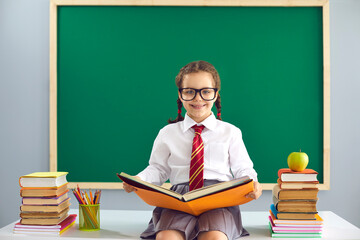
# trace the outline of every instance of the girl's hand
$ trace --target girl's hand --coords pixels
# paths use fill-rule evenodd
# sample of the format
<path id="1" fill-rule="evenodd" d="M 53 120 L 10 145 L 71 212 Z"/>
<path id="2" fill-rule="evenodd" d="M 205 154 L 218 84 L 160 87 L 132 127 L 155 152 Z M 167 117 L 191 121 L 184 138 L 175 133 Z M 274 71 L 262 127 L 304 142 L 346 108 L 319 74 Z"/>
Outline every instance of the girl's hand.
<path id="1" fill-rule="evenodd" d="M 128 193 L 135 191 L 136 191 L 136 187 L 135 189 L 132 185 L 126 184 L 128 183 L 123 182 L 123 186 L 124 190 Z M 133 177 L 140 179 L 140 177 L 136 176 Z"/>
<path id="2" fill-rule="evenodd" d="M 254 185 L 254 191 L 247 194 L 245 197 L 250 198 L 252 198 L 256 200 L 257 199 L 262 195 L 262 188 L 259 182 L 254 181 L 253 183 Z"/>

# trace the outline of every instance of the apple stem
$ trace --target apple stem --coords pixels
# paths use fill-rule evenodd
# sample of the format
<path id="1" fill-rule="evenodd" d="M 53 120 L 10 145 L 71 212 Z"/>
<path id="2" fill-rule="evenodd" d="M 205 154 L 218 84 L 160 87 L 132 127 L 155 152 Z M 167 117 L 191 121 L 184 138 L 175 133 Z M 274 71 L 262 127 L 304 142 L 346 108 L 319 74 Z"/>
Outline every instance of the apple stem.
<path id="1" fill-rule="evenodd" d="M 301 153 L 301 148 L 300 151 Z"/>

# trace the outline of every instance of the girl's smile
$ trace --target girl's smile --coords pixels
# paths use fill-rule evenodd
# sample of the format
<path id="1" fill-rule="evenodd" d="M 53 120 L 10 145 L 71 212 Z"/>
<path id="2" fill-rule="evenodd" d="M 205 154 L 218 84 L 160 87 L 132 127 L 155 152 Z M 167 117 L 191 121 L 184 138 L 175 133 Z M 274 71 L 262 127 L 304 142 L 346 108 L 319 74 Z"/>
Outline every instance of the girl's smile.
<path id="1" fill-rule="evenodd" d="M 211 101 L 206 101 L 201 98 L 199 91 L 193 100 L 187 101 L 182 100 L 180 94 L 179 96 L 188 115 L 195 121 L 199 123 L 206 119 L 211 114 L 211 110 L 213 105 L 216 100 L 217 96 Z M 215 83 L 211 74 L 210 73 L 201 71 L 201 72 L 192 73 L 185 75 L 183 79 L 182 88 L 192 88 L 196 89 L 209 88 L 214 88 Z"/>
<path id="2" fill-rule="evenodd" d="M 206 104 L 197 105 L 195 104 L 190 104 L 190 106 L 196 109 L 201 109 L 201 108 L 206 106 Z"/>

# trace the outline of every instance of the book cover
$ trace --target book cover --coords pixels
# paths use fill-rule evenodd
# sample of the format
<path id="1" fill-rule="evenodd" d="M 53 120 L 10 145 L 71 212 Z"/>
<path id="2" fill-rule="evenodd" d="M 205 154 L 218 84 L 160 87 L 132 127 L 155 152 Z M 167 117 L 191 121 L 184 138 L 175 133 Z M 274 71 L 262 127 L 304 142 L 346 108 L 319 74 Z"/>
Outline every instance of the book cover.
<path id="1" fill-rule="evenodd" d="M 277 181 L 278 185 L 279 185 L 280 189 L 314 189 L 318 188 L 319 181 L 309 182 L 282 182 L 278 177 Z"/>
<path id="2" fill-rule="evenodd" d="M 71 214 L 64 220 L 58 224 L 54 225 L 26 225 L 22 224 L 19 222 L 15 224 L 14 229 L 14 233 L 29 234 L 34 233 L 32 234 L 38 233 L 42 233 L 46 234 L 47 233 L 51 234 L 60 235 L 73 225 L 74 225 L 77 215 L 75 214 Z"/>
<path id="3" fill-rule="evenodd" d="M 322 225 L 323 223 L 323 219 L 317 214 L 315 214 L 315 219 L 313 220 L 308 220 L 294 219 L 296 220 L 288 219 L 278 219 L 271 210 L 269 210 L 270 216 L 272 219 L 275 225 L 313 225 Z M 276 212 L 276 209 L 275 210 Z"/>
<path id="4" fill-rule="evenodd" d="M 68 215 L 67 213 L 60 218 L 23 218 L 20 220 L 20 224 L 27 225 L 55 225 L 60 223 L 64 220 L 65 220 Z"/>
<path id="5" fill-rule="evenodd" d="M 323 228 L 323 226 L 321 225 L 283 225 L 275 224 L 271 216 L 269 216 L 269 221 L 271 225 L 271 227 L 274 232 L 287 231 L 291 231 L 300 232 L 304 231 L 321 232 Z"/>
<path id="6" fill-rule="evenodd" d="M 27 175 L 25 175 L 19 178 L 57 178 L 61 176 L 67 175 L 69 173 L 67 172 L 35 172 Z"/>
<path id="7" fill-rule="evenodd" d="M 20 196 L 23 197 L 57 197 L 69 191 L 67 188 L 68 183 L 58 187 L 40 188 L 21 188 L 20 192 Z"/>
<path id="8" fill-rule="evenodd" d="M 278 169 L 278 176 L 282 182 L 314 182 L 318 181 L 317 178 L 318 172 L 317 172 L 312 169 L 306 169 L 302 171 L 298 172 L 293 171 L 288 168 Z"/>
<path id="9" fill-rule="evenodd" d="M 310 199 L 317 200 L 317 195 L 319 191 L 319 189 L 281 189 L 278 184 L 273 187 L 272 193 L 277 199 L 282 200 L 291 200 L 304 199 L 308 200 Z"/>
<path id="10" fill-rule="evenodd" d="M 68 196 L 67 191 L 56 197 L 23 197 L 22 200 L 22 204 L 27 205 L 52 205 L 59 204 L 69 197 Z"/>
<path id="11" fill-rule="evenodd" d="M 275 197 L 277 196 L 273 196 L 273 202 L 275 207 L 278 212 L 302 212 L 317 213 L 317 210 L 316 205 L 317 201 L 315 200 L 280 200 Z"/>
<path id="12" fill-rule="evenodd" d="M 66 208 L 70 206 L 70 203 L 69 198 L 68 198 L 58 205 L 22 205 L 20 206 L 20 210 L 26 212 L 24 211 L 43 212 L 60 212 L 64 210 Z"/>
<path id="13" fill-rule="evenodd" d="M 204 212 L 217 208 L 234 206 L 244 204 L 254 199 L 244 197 L 245 195 L 254 190 L 253 181 L 247 177 L 217 184 L 192 191 L 182 195 L 173 191 L 135 178 L 125 173 L 120 174 L 117 174 L 120 179 L 136 188 L 135 192 L 143 201 L 152 206 L 156 206 L 185 212 L 197 216 Z"/>
<path id="14" fill-rule="evenodd" d="M 273 238 L 320 238 L 322 237 L 322 233 L 321 232 L 311 233 L 306 232 L 296 233 L 288 233 L 284 232 L 280 233 L 278 232 L 274 232 L 271 227 L 271 225 L 269 222 L 269 227 L 272 239 Z"/>
<path id="15" fill-rule="evenodd" d="M 24 211 L 20 212 L 20 217 L 23 218 L 30 218 L 41 219 L 39 218 L 48 219 L 55 219 L 55 218 L 59 219 L 64 215 L 65 215 L 69 212 L 70 208 L 68 207 L 58 212 L 57 211 L 53 212 L 46 212 L 28 211 Z"/>
<path id="16" fill-rule="evenodd" d="M 62 199 L 62 201 L 58 203 L 51 203 L 35 204 L 24 204 L 24 203 L 20 206 L 40 206 L 38 207 L 43 206 L 41 207 L 48 206 L 58 206 L 65 202 L 66 201 L 70 199 L 69 197 Z"/>
<path id="17" fill-rule="evenodd" d="M 36 172 L 34 173 L 22 176 L 19 179 L 19 183 L 20 187 L 55 187 L 60 186 L 66 183 L 67 183 L 66 176 L 69 172 Z"/>
<path id="18" fill-rule="evenodd" d="M 297 228 L 293 229 L 287 228 L 283 228 L 279 229 L 279 228 L 273 226 L 271 222 L 269 222 L 269 224 L 273 232 L 278 233 L 321 233 L 322 231 L 322 229 L 312 229 L 312 230 L 309 228 Z"/>
<path id="19" fill-rule="evenodd" d="M 318 213 L 312 213 L 302 212 L 304 213 L 296 212 L 281 212 L 277 211 L 274 205 L 275 204 L 271 204 L 270 210 L 274 215 L 276 219 L 291 220 L 316 220 L 316 214 Z"/>

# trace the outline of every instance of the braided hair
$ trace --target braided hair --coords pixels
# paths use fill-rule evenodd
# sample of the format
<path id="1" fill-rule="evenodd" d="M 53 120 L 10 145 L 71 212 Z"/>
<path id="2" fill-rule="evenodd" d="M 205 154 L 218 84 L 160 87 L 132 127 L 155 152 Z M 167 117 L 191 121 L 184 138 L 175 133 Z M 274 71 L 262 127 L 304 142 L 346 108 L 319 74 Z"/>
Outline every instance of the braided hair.
<path id="1" fill-rule="evenodd" d="M 180 70 L 178 74 L 175 79 L 176 86 L 181 89 L 183 81 L 185 75 L 192 73 L 203 72 L 207 72 L 211 74 L 214 80 L 215 86 L 218 90 L 220 90 L 220 86 L 221 84 L 219 75 L 217 71 L 213 65 L 205 61 L 196 61 L 189 63 L 180 69 Z M 178 109 L 178 113 L 177 117 L 173 120 L 169 119 L 167 123 L 174 123 L 185 120 L 184 119 L 184 118 L 181 114 L 183 104 L 182 103 L 180 98 L 178 96 L 177 103 Z M 215 106 L 217 110 L 217 119 L 222 120 L 221 117 L 221 103 L 220 94 L 218 94 L 218 96 L 215 102 Z"/>

